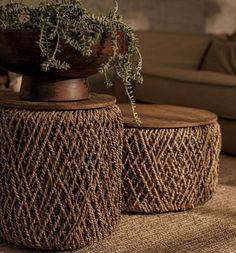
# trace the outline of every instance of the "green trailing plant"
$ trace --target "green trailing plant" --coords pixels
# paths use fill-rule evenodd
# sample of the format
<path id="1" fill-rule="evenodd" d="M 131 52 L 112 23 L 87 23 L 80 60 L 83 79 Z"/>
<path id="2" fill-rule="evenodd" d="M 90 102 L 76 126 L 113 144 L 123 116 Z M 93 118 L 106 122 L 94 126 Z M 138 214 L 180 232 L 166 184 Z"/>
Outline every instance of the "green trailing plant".
<path id="1" fill-rule="evenodd" d="M 62 43 L 68 44 L 77 50 L 82 56 L 90 56 L 92 52 L 91 48 L 101 40 L 104 34 L 109 35 L 111 39 L 113 53 L 109 59 L 99 67 L 99 72 L 104 74 L 107 87 L 112 85 L 108 70 L 115 61 L 114 66 L 117 74 L 123 82 L 127 94 L 131 103 L 135 120 L 139 124 L 139 119 L 135 109 L 135 101 L 132 87 L 132 83 L 142 83 L 143 79 L 140 73 L 142 66 L 142 59 L 138 47 L 138 41 L 132 29 L 123 22 L 122 18 L 118 13 L 118 3 L 116 2 L 114 9 L 107 15 L 96 16 L 92 13 L 88 12 L 82 5 L 81 0 L 47 0 L 42 2 L 36 7 L 29 6 L 22 1 L 12 1 L 4 6 L 0 6 L 0 28 L 6 30 L 38 30 L 40 34 L 38 42 L 44 61 L 42 62 L 41 66 L 44 71 L 48 71 L 52 68 L 61 69 L 66 69 L 70 68 L 69 62 L 63 62 L 58 59 Z M 125 34 L 125 38 L 126 48 L 123 54 L 118 52 L 117 38 L 120 32 Z"/>

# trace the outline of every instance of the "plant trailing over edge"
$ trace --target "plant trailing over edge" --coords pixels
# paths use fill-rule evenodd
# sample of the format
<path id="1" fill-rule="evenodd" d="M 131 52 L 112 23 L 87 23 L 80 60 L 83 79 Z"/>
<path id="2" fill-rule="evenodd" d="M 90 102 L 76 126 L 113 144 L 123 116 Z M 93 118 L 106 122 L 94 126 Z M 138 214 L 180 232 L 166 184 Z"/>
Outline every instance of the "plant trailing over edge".
<path id="1" fill-rule="evenodd" d="M 122 79 L 127 94 L 131 103 L 135 120 L 139 125 L 140 121 L 135 110 L 135 101 L 132 86 L 132 82 L 140 83 L 144 82 L 140 73 L 142 66 L 142 59 L 138 47 L 138 42 L 133 30 L 122 21 L 122 17 L 118 13 L 118 3 L 116 2 L 115 8 L 108 15 L 96 16 L 83 8 L 80 0 L 47 0 L 42 2 L 36 7 L 28 6 L 24 2 L 12 1 L 4 6 L 0 6 L 0 28 L 6 30 L 37 30 L 41 33 L 38 42 L 44 61 L 41 66 L 44 71 L 48 71 L 52 68 L 65 69 L 71 68 L 68 62 L 61 62 L 57 57 L 60 52 L 60 48 L 63 43 L 69 44 L 84 56 L 90 56 L 92 52 L 91 47 L 97 43 L 105 34 L 109 34 L 111 39 L 113 54 L 105 63 L 100 66 L 99 72 L 104 74 L 107 87 L 112 85 L 108 72 L 112 62 L 115 62 L 115 68 L 117 75 Z M 118 32 L 123 32 L 125 35 L 126 49 L 124 54 L 119 54 L 118 49 L 117 40 Z"/>

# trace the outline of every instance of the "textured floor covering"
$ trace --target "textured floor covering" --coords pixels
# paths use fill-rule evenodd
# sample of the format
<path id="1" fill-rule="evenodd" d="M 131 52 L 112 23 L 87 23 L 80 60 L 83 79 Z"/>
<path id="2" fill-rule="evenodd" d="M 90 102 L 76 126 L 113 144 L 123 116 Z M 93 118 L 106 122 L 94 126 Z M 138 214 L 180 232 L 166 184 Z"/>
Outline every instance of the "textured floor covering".
<path id="1" fill-rule="evenodd" d="M 236 157 L 222 155 L 221 161 L 220 184 L 213 199 L 204 205 L 193 210 L 184 212 L 150 215 L 124 215 L 120 224 L 111 236 L 99 244 L 90 247 L 75 251 L 72 253 L 173 253 L 227 253 L 236 253 Z M 49 253 L 45 251 L 37 251 L 18 247 L 3 241 L 0 244 L 0 253 Z"/>

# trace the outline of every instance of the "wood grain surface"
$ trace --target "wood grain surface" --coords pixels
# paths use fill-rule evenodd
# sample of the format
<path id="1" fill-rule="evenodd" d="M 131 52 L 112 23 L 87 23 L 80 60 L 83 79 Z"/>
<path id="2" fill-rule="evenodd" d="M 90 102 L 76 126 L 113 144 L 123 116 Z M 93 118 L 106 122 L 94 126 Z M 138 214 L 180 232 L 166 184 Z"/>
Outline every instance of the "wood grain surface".
<path id="1" fill-rule="evenodd" d="M 116 101 L 115 97 L 109 95 L 101 94 L 91 93 L 89 99 L 79 101 L 59 102 L 38 102 L 22 100 L 19 97 L 19 93 L 15 93 L 8 91 L 1 91 L 0 94 L 0 106 L 4 106 L 6 107 L 23 109 L 40 110 L 68 110 L 87 109 L 91 109 L 102 108 L 113 105 L 117 102 Z"/>
<path id="2" fill-rule="evenodd" d="M 211 112 L 204 110 L 197 109 L 193 108 L 169 105 L 142 104 L 138 104 L 136 109 L 141 120 L 141 128 L 172 128 L 191 127 L 205 125 L 213 123 L 217 121 L 217 115 Z M 124 118 L 124 122 L 126 127 L 138 127 L 135 122 L 133 118 L 131 107 L 129 104 L 118 104 L 121 110 Z"/>

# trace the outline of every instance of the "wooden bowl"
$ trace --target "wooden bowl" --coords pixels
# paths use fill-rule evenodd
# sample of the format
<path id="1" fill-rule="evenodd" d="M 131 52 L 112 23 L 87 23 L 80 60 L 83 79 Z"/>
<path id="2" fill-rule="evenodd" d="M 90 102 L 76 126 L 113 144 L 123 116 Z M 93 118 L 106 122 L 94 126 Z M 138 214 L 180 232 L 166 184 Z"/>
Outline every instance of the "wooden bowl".
<path id="1" fill-rule="evenodd" d="M 106 61 L 112 54 L 111 40 L 108 36 L 103 38 L 100 42 L 92 47 L 92 54 L 88 57 L 82 55 L 68 44 L 63 44 L 60 50 L 62 51 L 56 55 L 57 59 L 68 62 L 71 67 L 67 70 L 52 69 L 46 72 L 43 71 L 40 66 L 43 61 L 37 40 L 39 40 L 39 33 L 35 31 L 0 31 L 0 65 L 10 71 L 29 76 L 39 76 L 71 78 L 84 78 L 97 73 L 100 65 Z M 119 51 L 121 54 L 124 50 L 124 35 L 119 32 L 118 43 Z"/>
<path id="2" fill-rule="evenodd" d="M 61 70 L 53 68 L 46 72 L 42 70 L 41 65 L 44 61 L 37 41 L 39 41 L 39 32 L 35 31 L 2 31 L 0 33 L 0 66 L 10 71 L 18 73 L 26 76 L 23 80 L 20 95 L 21 99 L 44 101 L 68 101 L 88 98 L 88 94 L 86 82 L 86 78 L 91 75 L 96 74 L 102 63 L 106 62 L 108 58 L 112 55 L 112 45 L 110 37 L 106 36 L 98 43 L 92 47 L 92 52 L 91 56 L 82 56 L 81 54 L 68 44 L 62 43 L 61 52 L 56 54 L 56 59 L 69 63 L 71 67 L 67 70 Z M 119 53 L 123 53 L 125 49 L 124 33 L 120 33 L 117 40 Z"/>

